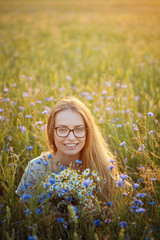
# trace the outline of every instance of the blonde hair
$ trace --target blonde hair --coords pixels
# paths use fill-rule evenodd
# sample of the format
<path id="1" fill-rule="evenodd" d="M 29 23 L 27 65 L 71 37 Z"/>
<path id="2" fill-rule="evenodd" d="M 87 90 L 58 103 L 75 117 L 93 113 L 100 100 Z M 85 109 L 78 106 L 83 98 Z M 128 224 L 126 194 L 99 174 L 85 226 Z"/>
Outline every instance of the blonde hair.
<path id="1" fill-rule="evenodd" d="M 68 109 L 76 112 L 80 114 L 83 118 L 86 126 L 88 130 L 87 129 L 86 141 L 85 145 L 80 154 L 80 160 L 82 160 L 82 169 L 90 168 L 92 170 L 96 170 L 98 174 L 105 180 L 103 182 L 101 179 L 100 187 L 102 190 L 101 194 L 104 199 L 108 201 L 112 200 L 113 191 L 115 187 L 115 179 L 116 175 L 114 170 L 111 170 L 107 168 L 110 164 L 110 159 L 114 159 L 112 154 L 106 146 L 105 141 L 101 134 L 100 130 L 96 124 L 90 111 L 81 101 L 74 97 L 69 97 L 61 100 L 57 102 L 57 103 L 52 109 L 49 116 L 47 126 L 47 135 L 50 147 L 55 154 L 57 149 L 54 140 L 54 136 L 55 116 L 58 112 L 63 111 Z"/>

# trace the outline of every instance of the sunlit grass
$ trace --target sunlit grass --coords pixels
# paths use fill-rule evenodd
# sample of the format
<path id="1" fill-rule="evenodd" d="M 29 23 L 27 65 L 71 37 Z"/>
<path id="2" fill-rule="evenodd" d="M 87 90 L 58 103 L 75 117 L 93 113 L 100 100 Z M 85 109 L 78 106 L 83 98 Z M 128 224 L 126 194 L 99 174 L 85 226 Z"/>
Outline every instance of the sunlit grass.
<path id="1" fill-rule="evenodd" d="M 78 235 L 77 239 L 85 238 L 114 239 L 123 239 L 128 236 L 132 239 L 147 239 L 152 238 L 158 239 L 160 230 L 158 226 L 160 213 L 159 208 L 160 195 L 159 190 L 159 120 L 160 104 L 159 83 L 160 67 L 159 63 L 160 35 L 159 21 L 160 17 L 160 4 L 159 0 L 149 1 L 145 0 L 141 1 L 118 0 L 108 1 L 54 1 L 37 1 L 0 1 L 0 117 L 0 148 L 1 154 L 0 187 L 1 191 L 0 202 L 2 207 L 0 227 L 3 239 L 17 239 L 27 239 L 31 232 L 38 235 L 40 239 L 44 239 L 44 234 L 49 234 L 45 239 L 52 239 L 52 223 L 48 226 L 44 220 L 38 216 L 21 216 L 18 210 L 19 199 L 14 193 L 28 161 L 40 155 L 40 153 L 48 150 L 45 130 L 49 109 L 62 97 L 73 95 L 81 99 L 91 110 L 106 139 L 106 143 L 116 157 L 119 169 L 130 176 L 136 184 L 141 177 L 143 180 L 138 189 L 126 196 L 121 196 L 116 217 L 109 208 L 107 214 L 102 216 L 102 226 L 97 228 L 90 225 L 90 219 L 83 219 L 83 212 L 80 217 L 79 226 L 71 226 L 71 230 L 67 234 L 62 225 L 60 229 L 72 239 Z M 131 202 L 137 192 L 145 192 L 147 196 L 143 207 L 150 211 L 140 214 L 130 211 Z M 125 220 L 129 225 L 121 228 L 118 223 Z M 112 223 L 106 225 L 105 220 L 112 217 Z M 57 232 L 57 239 L 62 238 L 63 234 Z M 148 205 L 151 200 L 156 201 L 155 205 Z M 33 150 L 27 150 L 27 146 L 32 146 Z M 44 223 L 45 229 L 44 233 L 41 228 Z M 56 223 L 57 230 L 61 226 Z M 156 182 L 150 179 L 156 178 Z M 145 168 L 143 172 L 142 164 Z"/>

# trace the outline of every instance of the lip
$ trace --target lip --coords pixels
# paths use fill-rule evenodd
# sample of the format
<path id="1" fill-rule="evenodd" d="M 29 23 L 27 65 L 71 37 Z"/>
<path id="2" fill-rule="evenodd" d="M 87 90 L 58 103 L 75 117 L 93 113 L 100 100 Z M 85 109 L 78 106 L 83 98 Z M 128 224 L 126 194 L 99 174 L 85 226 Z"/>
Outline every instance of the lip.
<path id="1" fill-rule="evenodd" d="M 72 148 L 77 146 L 79 144 L 77 143 L 67 143 L 63 145 L 67 147 L 72 147 Z"/>

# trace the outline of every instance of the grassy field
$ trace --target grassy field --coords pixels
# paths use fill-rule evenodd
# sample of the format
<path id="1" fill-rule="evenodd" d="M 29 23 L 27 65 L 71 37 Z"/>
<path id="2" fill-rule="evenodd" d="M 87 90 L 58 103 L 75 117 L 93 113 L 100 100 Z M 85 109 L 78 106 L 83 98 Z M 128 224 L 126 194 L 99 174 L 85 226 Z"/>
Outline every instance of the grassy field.
<path id="1" fill-rule="evenodd" d="M 160 71 L 160 0 L 133 0 L 102 0 L 89 0 L 85 1 L 69 0 L 31 1 L 9 0 L 4 1 L 0 0 L 0 153 L 0 233 L 3 239 L 125 239 L 160 239 L 160 158 L 159 143 L 160 93 L 159 81 Z M 116 216 L 112 213 L 112 209 L 106 204 L 108 211 L 99 214 L 99 218 L 95 219 L 91 215 L 92 222 L 89 218 L 83 219 L 83 212 L 79 217 L 78 223 L 73 222 L 66 230 L 64 223 L 50 222 L 47 226 L 43 213 L 40 217 L 35 214 L 23 215 L 18 211 L 19 200 L 15 193 L 16 188 L 28 161 L 40 155 L 40 153 L 48 150 L 46 138 L 46 121 L 51 107 L 61 98 L 70 95 L 78 97 L 90 108 L 106 140 L 106 143 L 116 157 L 119 170 L 131 177 L 132 181 L 140 185 L 137 189 L 133 187 L 133 191 L 124 196 L 122 188 Z M 136 199 L 144 201 L 137 203 L 135 199 L 138 193 L 146 193 L 145 197 Z M 143 208 L 142 212 L 135 212 L 138 208 Z"/>

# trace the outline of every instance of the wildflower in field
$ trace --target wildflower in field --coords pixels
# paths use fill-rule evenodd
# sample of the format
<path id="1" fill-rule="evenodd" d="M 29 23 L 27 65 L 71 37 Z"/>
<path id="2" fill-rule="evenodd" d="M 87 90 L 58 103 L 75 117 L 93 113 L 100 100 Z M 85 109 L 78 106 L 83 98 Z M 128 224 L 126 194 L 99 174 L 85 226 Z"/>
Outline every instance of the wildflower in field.
<path id="1" fill-rule="evenodd" d="M 144 179 L 140 178 L 139 177 L 138 182 L 142 182 L 143 180 Z"/>
<path id="2" fill-rule="evenodd" d="M 25 212 L 26 217 L 27 215 L 32 214 L 32 210 L 31 212 L 30 209 L 26 209 Z"/>
<path id="3" fill-rule="evenodd" d="M 144 208 L 139 208 L 135 210 L 137 213 L 142 213 L 146 211 Z"/>
<path id="4" fill-rule="evenodd" d="M 151 116 L 151 117 L 155 115 L 151 112 L 146 113 L 149 115 L 147 116 Z"/>
<path id="5" fill-rule="evenodd" d="M 109 219 L 109 218 L 105 220 L 106 225 L 107 224 L 112 222 L 112 219 Z"/>
<path id="6" fill-rule="evenodd" d="M 126 174 L 121 174 L 120 177 L 122 180 L 126 180 L 128 177 L 128 175 Z"/>
<path id="7" fill-rule="evenodd" d="M 43 213 L 43 209 L 39 208 L 37 208 L 37 210 L 35 212 L 36 214 L 41 215 Z"/>
<path id="8" fill-rule="evenodd" d="M 28 97 L 28 92 L 23 92 L 22 96 L 23 98 Z"/>
<path id="9" fill-rule="evenodd" d="M 30 106 L 34 106 L 36 104 L 34 102 L 30 102 Z"/>
<path id="10" fill-rule="evenodd" d="M 4 109 L 0 109 L 0 113 L 4 111 Z"/>
<path id="11" fill-rule="evenodd" d="M 122 128 L 122 124 L 117 124 L 118 129 L 119 128 Z"/>
<path id="12" fill-rule="evenodd" d="M 37 104 L 41 104 L 43 102 L 39 100 L 36 101 Z"/>
<path id="13" fill-rule="evenodd" d="M 38 240 L 38 237 L 34 235 L 32 235 L 28 237 L 28 240 Z"/>
<path id="14" fill-rule="evenodd" d="M 141 98 L 139 96 L 135 96 L 134 98 L 135 100 L 139 100 Z"/>
<path id="15" fill-rule="evenodd" d="M 116 186 L 119 187 L 123 187 L 124 186 L 124 182 L 122 180 L 118 180 L 117 182 L 116 180 Z"/>
<path id="16" fill-rule="evenodd" d="M 57 222 L 60 223 L 64 222 L 64 218 L 59 218 L 61 217 L 57 218 Z"/>
<path id="17" fill-rule="evenodd" d="M 25 115 L 25 118 L 29 119 L 33 117 L 30 115 Z"/>
<path id="18" fill-rule="evenodd" d="M 45 110 L 41 113 L 44 114 L 48 114 L 50 112 L 47 110 Z"/>
<path id="19" fill-rule="evenodd" d="M 126 145 L 126 142 L 124 141 L 120 143 L 120 146 L 122 146 Z"/>
<path id="20" fill-rule="evenodd" d="M 0 116 L 0 120 L 4 120 L 5 118 L 6 117 Z"/>
<path id="21" fill-rule="evenodd" d="M 151 134 L 153 133 L 153 130 L 152 130 L 148 133 Z"/>
<path id="22" fill-rule="evenodd" d="M 2 101 L 5 102 L 9 102 L 11 100 L 8 98 L 2 98 Z"/>
<path id="23" fill-rule="evenodd" d="M 156 181 L 156 178 L 150 178 L 151 181 Z"/>
<path id="24" fill-rule="evenodd" d="M 110 165 L 106 168 L 111 170 L 115 168 L 115 166 L 114 165 Z"/>
<path id="25" fill-rule="evenodd" d="M 128 227 L 128 222 L 124 221 L 120 221 L 119 224 L 119 226 L 124 228 Z"/>
<path id="26" fill-rule="evenodd" d="M 42 121 L 37 121 L 36 124 L 38 125 L 42 124 Z"/>
<path id="27" fill-rule="evenodd" d="M 145 193 L 139 193 L 135 195 L 137 196 L 135 197 L 139 197 L 142 198 L 148 195 Z"/>
<path id="28" fill-rule="evenodd" d="M 32 150 L 33 148 L 33 146 L 29 146 L 28 145 L 27 150 Z"/>
<path id="29" fill-rule="evenodd" d="M 107 206 L 112 206 L 112 202 L 107 202 Z"/>
<path id="30" fill-rule="evenodd" d="M 139 186 L 139 184 L 137 183 L 132 183 L 133 188 L 137 189 Z"/>
<path id="31" fill-rule="evenodd" d="M 93 221 L 95 226 L 100 226 L 101 223 L 99 219 Z"/>
<path id="32" fill-rule="evenodd" d="M 155 205 L 157 203 L 154 201 L 149 202 L 150 205 Z"/>

